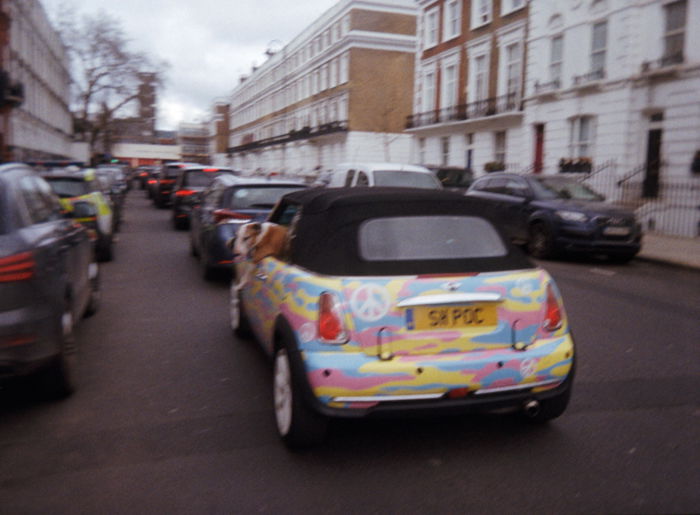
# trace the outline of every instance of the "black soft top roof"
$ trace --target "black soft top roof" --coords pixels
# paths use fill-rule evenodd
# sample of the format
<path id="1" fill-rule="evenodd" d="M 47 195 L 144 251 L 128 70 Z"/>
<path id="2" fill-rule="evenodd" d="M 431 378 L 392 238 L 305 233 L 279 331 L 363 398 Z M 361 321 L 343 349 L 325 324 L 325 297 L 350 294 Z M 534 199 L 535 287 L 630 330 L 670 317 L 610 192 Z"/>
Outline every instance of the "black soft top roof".
<path id="1" fill-rule="evenodd" d="M 291 246 L 292 260 L 295 264 L 316 272 L 331 275 L 400 275 L 477 272 L 531 268 L 531 264 L 521 251 L 508 242 L 497 227 L 508 253 L 504 256 L 484 258 L 386 262 L 365 260 L 360 256 L 357 233 L 361 224 L 369 219 L 389 217 L 432 215 L 450 215 L 473 216 L 486 219 L 496 226 L 486 215 L 481 199 L 468 197 L 449 191 L 408 188 L 369 187 L 365 188 L 317 188 L 302 190 L 285 195 L 269 218 L 272 222 L 279 220 L 290 205 L 295 205 L 301 214 L 298 220 Z"/>

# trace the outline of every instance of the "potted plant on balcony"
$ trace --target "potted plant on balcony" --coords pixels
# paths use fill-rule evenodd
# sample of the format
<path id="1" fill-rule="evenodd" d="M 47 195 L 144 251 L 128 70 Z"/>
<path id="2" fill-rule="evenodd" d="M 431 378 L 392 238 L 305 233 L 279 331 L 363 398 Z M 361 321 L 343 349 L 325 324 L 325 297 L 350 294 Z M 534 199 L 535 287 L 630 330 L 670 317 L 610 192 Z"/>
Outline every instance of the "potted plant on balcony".
<path id="1" fill-rule="evenodd" d="M 505 163 L 504 163 L 500 161 L 493 161 L 485 163 L 484 168 L 485 172 L 488 172 L 486 173 L 501 171 L 505 170 Z"/>

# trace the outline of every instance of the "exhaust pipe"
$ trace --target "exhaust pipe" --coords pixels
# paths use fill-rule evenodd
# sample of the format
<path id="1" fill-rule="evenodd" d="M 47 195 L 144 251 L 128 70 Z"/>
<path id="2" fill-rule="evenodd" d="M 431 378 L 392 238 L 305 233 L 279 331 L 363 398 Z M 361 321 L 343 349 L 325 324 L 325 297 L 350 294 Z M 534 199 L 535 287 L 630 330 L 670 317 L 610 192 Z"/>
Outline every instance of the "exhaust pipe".
<path id="1" fill-rule="evenodd" d="M 524 404 L 523 408 L 525 413 L 528 417 L 533 418 L 539 414 L 540 410 L 540 402 L 534 399 L 531 399 Z"/>

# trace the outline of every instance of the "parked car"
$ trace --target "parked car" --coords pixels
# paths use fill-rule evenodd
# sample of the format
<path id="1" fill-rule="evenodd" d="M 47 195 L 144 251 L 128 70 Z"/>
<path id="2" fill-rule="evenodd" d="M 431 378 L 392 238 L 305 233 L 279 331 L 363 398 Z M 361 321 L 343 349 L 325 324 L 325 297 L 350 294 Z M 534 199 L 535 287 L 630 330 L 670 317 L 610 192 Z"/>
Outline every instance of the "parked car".
<path id="1" fill-rule="evenodd" d="M 136 181 L 139 186 L 139 189 L 144 190 L 146 189 L 146 185 L 151 172 L 156 168 L 153 166 L 148 166 L 144 165 L 138 167 L 135 171 L 132 179 Z"/>
<path id="2" fill-rule="evenodd" d="M 200 195 L 203 190 L 212 183 L 215 178 L 222 175 L 241 176 L 242 172 L 231 169 L 199 165 L 197 166 L 189 166 L 181 169 L 180 173 L 176 180 L 172 195 L 172 222 L 175 229 L 182 230 L 187 229 L 190 224 L 190 217 L 193 206 L 199 202 Z"/>
<path id="3" fill-rule="evenodd" d="M 637 254 L 641 248 L 642 232 L 632 210 L 605 202 L 605 198 L 574 178 L 560 175 L 521 175 L 509 173 L 492 173 L 477 179 L 468 190 L 467 195 L 485 200 L 488 212 L 501 224 L 512 241 L 526 245 L 531 255 L 537 258 L 550 258 L 561 252 L 573 252 L 605 255 L 618 262 L 627 262 Z"/>
<path id="4" fill-rule="evenodd" d="M 161 168 L 152 191 L 152 198 L 155 206 L 159 208 L 168 207 L 171 203 L 171 196 L 177 179 L 180 174 L 181 170 L 189 166 L 202 166 L 196 163 L 172 162 L 164 164 Z"/>
<path id="5" fill-rule="evenodd" d="M 444 188 L 453 191 L 466 192 L 474 179 L 473 173 L 471 169 L 452 166 L 447 166 L 439 167 L 429 167 L 439 180 Z"/>
<path id="6" fill-rule="evenodd" d="M 148 175 L 146 182 L 145 189 L 147 198 L 153 200 L 155 196 L 156 189 L 158 185 L 158 180 L 161 171 L 159 167 L 149 170 Z"/>
<path id="7" fill-rule="evenodd" d="M 291 447 L 313 444 L 323 437 L 328 417 L 360 417 L 392 413 L 513 409 L 525 412 L 532 421 L 545 421 L 561 415 L 568 405 L 574 371 L 574 344 L 558 287 L 546 271 L 533 265 L 523 253 L 500 234 L 495 224 L 482 214 L 482 202 L 453 192 L 403 188 L 314 188 L 285 195 L 273 211 L 260 234 L 287 233 L 280 255 L 263 237 L 250 239 L 261 228 L 249 223 L 238 231 L 236 250 L 251 258 L 236 264 L 238 279 L 231 287 L 230 312 L 232 330 L 240 336 L 250 332 L 273 359 L 274 407 L 279 435 Z"/>
<path id="8" fill-rule="evenodd" d="M 72 167 L 43 173 L 42 177 L 48 182 L 51 188 L 60 199 L 65 210 L 71 211 L 77 202 L 88 202 L 94 206 L 94 216 L 79 217 L 78 221 L 86 225 L 95 244 L 95 253 L 99 261 L 111 261 L 113 257 L 114 216 L 110 201 L 102 191 L 103 186 L 92 169 L 80 170 Z"/>
<path id="9" fill-rule="evenodd" d="M 202 193 L 200 202 L 193 211 L 190 229 L 190 247 L 192 255 L 199 257 L 205 279 L 210 279 L 219 271 L 232 271 L 234 257 L 229 242 L 236 234 L 241 225 L 253 221 L 264 221 L 279 199 L 285 194 L 307 187 L 302 183 L 291 181 L 277 181 L 273 180 L 241 178 L 227 174 L 217 177 L 207 189 Z"/>
<path id="10" fill-rule="evenodd" d="M 126 198 L 129 188 L 126 175 L 122 167 L 103 165 L 96 167 L 96 173 L 98 178 L 102 179 L 104 185 L 103 194 L 109 199 L 113 214 L 113 232 L 119 232 L 123 216 L 123 210 Z"/>
<path id="11" fill-rule="evenodd" d="M 336 166 L 331 173 L 328 187 L 382 186 L 411 187 L 433 189 L 442 189 L 440 182 L 430 170 L 421 166 L 392 163 L 344 163 Z"/>
<path id="12" fill-rule="evenodd" d="M 0 381 L 34 374 L 46 393 L 53 397 L 64 397 L 75 389 L 74 366 L 76 347 L 74 328 L 82 317 L 94 314 L 99 307 L 99 269 L 94 261 L 92 245 L 85 228 L 64 216 L 60 203 L 47 183 L 28 166 L 15 164 L 0 165 Z M 74 216 L 82 216 L 82 209 L 92 209 L 91 204 L 82 201 L 75 204 Z"/>

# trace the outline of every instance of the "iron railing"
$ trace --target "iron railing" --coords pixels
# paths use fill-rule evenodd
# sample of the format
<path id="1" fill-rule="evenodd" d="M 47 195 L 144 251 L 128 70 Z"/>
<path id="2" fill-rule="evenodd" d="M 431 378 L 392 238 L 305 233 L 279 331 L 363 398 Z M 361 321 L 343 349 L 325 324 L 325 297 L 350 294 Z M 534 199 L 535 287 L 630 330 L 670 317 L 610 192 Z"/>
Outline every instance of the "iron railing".
<path id="1" fill-rule="evenodd" d="M 406 128 L 408 129 L 431 125 L 456 121 L 463 121 L 482 118 L 510 112 L 514 112 L 522 110 L 522 105 L 519 95 L 513 93 L 505 95 L 481 100 L 466 104 L 462 104 L 441 109 L 414 114 L 407 117 Z"/>

